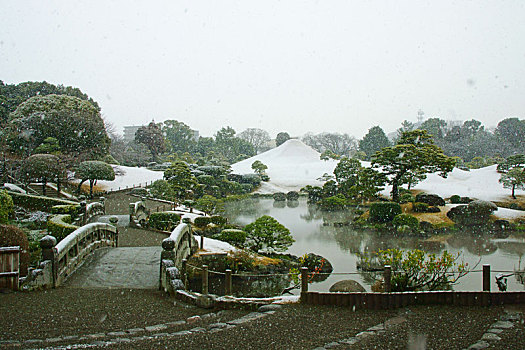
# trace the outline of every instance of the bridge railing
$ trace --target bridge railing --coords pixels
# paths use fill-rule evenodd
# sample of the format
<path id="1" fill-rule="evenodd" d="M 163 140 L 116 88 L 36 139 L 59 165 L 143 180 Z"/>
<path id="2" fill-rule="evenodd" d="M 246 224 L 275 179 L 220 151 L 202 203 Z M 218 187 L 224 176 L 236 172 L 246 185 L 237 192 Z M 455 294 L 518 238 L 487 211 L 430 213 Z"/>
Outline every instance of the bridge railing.
<path id="1" fill-rule="evenodd" d="M 91 223 L 77 229 L 67 236 L 57 244 L 56 238 L 50 235 L 46 236 L 40 240 L 40 245 L 42 249 L 42 261 L 39 269 L 35 269 L 30 272 L 24 284 L 30 289 L 56 287 L 60 286 L 75 270 L 85 259 L 88 255 L 96 249 L 103 246 L 118 246 L 118 230 L 114 225 L 103 223 Z"/>
<path id="2" fill-rule="evenodd" d="M 194 237 L 191 228 L 191 226 L 185 223 L 181 223 L 174 229 L 169 237 L 163 240 L 162 245 L 163 250 L 161 253 L 159 285 L 159 289 L 171 293 L 175 290 L 184 288 L 186 281 L 181 280 L 181 276 L 184 275 L 179 272 L 185 269 L 184 263 L 188 257 L 189 257 L 198 250 L 198 243 Z"/>
<path id="3" fill-rule="evenodd" d="M 145 198 L 141 199 L 143 200 L 137 202 L 131 203 L 129 205 L 129 209 L 130 223 L 144 225 L 146 222 L 150 212 L 148 208 L 146 207 L 145 202 Z"/>

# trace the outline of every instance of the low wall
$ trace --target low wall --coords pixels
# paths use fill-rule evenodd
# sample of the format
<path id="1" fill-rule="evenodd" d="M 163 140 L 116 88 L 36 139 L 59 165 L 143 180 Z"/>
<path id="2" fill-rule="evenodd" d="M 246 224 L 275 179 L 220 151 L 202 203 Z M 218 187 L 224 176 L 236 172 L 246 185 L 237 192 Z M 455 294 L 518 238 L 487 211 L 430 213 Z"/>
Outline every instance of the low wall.
<path id="1" fill-rule="evenodd" d="M 314 305 L 331 305 L 344 306 L 359 309 L 371 309 L 375 310 L 384 309 L 391 309 L 414 305 L 446 305 L 469 306 L 486 306 L 508 304 L 518 304 L 525 303 L 525 292 L 499 292 L 477 291 L 431 291 L 427 292 L 378 293 L 335 293 L 301 292 L 300 303 Z"/>

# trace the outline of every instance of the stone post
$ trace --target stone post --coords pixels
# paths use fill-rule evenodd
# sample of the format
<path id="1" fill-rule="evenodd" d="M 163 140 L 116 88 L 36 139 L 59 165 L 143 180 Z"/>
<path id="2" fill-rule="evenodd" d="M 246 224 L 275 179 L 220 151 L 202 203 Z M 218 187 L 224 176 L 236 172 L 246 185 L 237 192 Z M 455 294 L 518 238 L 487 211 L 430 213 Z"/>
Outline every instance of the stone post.
<path id="1" fill-rule="evenodd" d="M 490 292 L 491 287 L 490 280 L 490 276 L 491 274 L 490 269 L 490 265 L 488 264 L 484 264 L 483 266 L 482 279 L 482 283 L 483 291 L 487 291 Z"/>
<path id="2" fill-rule="evenodd" d="M 226 269 L 225 272 L 225 295 L 232 295 L 232 270 L 230 269 Z"/>
<path id="3" fill-rule="evenodd" d="M 80 210 L 82 214 L 82 226 L 86 225 L 87 221 L 87 205 L 86 201 L 81 201 L 80 204 Z"/>
<path id="4" fill-rule="evenodd" d="M 305 293 L 308 292 L 308 268 L 306 267 L 301 267 L 301 293 Z"/>
<path id="5" fill-rule="evenodd" d="M 56 251 L 54 247 L 57 243 L 56 238 L 50 235 L 47 235 L 40 239 L 40 244 L 42 255 L 42 262 L 47 260 L 51 261 L 52 267 L 52 280 L 50 284 L 55 288 L 58 275 L 58 262 L 56 258 Z"/>
<path id="6" fill-rule="evenodd" d="M 383 275 L 384 273 L 384 292 L 389 293 L 391 292 L 391 266 L 387 265 L 385 265 Z"/>
<path id="7" fill-rule="evenodd" d="M 187 259 L 182 259 L 181 273 L 182 281 L 186 290 L 188 289 L 187 280 L 188 280 L 187 275 Z"/>
<path id="8" fill-rule="evenodd" d="M 207 295 L 208 293 L 208 267 L 207 265 L 203 265 L 202 268 L 202 294 Z"/>
<path id="9" fill-rule="evenodd" d="M 162 246 L 163 250 L 162 250 L 160 259 L 159 276 L 159 290 L 162 290 L 163 274 L 164 274 L 163 267 L 163 261 L 165 260 L 169 260 L 174 261 L 175 259 L 175 251 L 174 253 L 175 242 L 170 238 L 165 238 L 162 242 Z"/>
<path id="10" fill-rule="evenodd" d="M 106 212 L 105 203 L 106 198 L 104 197 L 100 197 L 99 199 L 101 204 L 103 205 L 103 213 L 105 216 Z"/>
<path id="11" fill-rule="evenodd" d="M 134 203 L 130 203 L 129 206 L 129 215 L 130 223 L 133 222 L 133 217 L 135 214 L 135 205 Z"/>

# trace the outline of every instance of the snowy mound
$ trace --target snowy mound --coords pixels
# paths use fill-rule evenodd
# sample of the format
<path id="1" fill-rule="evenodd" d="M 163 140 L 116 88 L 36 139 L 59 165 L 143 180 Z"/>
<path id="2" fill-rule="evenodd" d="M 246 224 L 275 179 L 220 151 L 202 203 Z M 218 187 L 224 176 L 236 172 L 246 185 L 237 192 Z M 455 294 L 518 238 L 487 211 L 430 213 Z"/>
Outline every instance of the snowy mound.
<path id="1" fill-rule="evenodd" d="M 466 171 L 455 168 L 452 172 L 448 174 L 447 178 L 443 178 L 435 173 L 427 175 L 427 179 L 418 184 L 414 188 L 430 193 L 434 193 L 438 194 L 442 197 L 447 198 L 453 195 L 467 196 L 478 199 L 487 200 L 502 200 L 510 198 L 511 190 L 505 189 L 499 181 L 501 175 L 496 171 L 497 165 L 493 165 L 487 167 Z M 516 195 L 524 195 L 525 191 L 516 190 Z"/>
<path id="2" fill-rule="evenodd" d="M 258 159 L 269 168 L 265 171 L 270 178 L 270 182 L 263 182 L 259 192 L 264 193 L 286 192 L 293 190 L 297 191 L 301 188 L 307 185 L 311 185 L 322 186 L 323 182 L 316 180 L 325 173 L 332 174 L 337 162 L 333 160 L 324 161 L 320 159 L 320 153 L 311 148 L 311 147 L 296 139 L 290 139 L 278 147 L 265 152 L 232 165 L 233 173 L 242 174 L 254 173 L 250 165 Z"/>
<path id="3" fill-rule="evenodd" d="M 136 186 L 140 184 L 144 186 L 145 182 L 149 184 L 153 181 L 158 180 L 163 178 L 163 171 L 153 171 L 146 168 L 131 167 L 123 166 L 113 166 L 116 174 L 115 180 L 111 181 L 106 181 L 100 180 L 96 182 L 98 187 L 107 191 L 122 189 L 127 187 L 130 188 Z"/>

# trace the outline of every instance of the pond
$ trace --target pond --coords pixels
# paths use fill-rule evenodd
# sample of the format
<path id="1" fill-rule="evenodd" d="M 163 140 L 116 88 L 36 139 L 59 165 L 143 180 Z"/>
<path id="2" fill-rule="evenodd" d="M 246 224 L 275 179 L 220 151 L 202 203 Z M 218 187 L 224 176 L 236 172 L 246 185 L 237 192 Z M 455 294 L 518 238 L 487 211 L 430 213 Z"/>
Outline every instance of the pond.
<path id="1" fill-rule="evenodd" d="M 373 281 L 370 274 L 360 272 L 357 268 L 359 258 L 358 254 L 365 254 L 388 248 L 421 249 L 427 252 L 439 254 L 445 250 L 451 253 L 461 253 L 460 259 L 468 263 L 471 268 L 479 262 L 475 270 L 481 270 L 483 264 L 490 264 L 492 272 L 491 281 L 491 290 L 498 291 L 495 281 L 496 271 L 507 271 L 524 270 L 525 238 L 521 236 L 506 235 L 500 236 L 463 232 L 447 236 L 435 236 L 427 239 L 410 236 L 403 236 L 356 230 L 348 226 L 337 226 L 338 223 L 350 222 L 354 216 L 351 210 L 343 212 L 325 212 L 317 210 L 315 206 L 307 204 L 305 198 L 295 202 L 275 202 L 271 199 L 260 198 L 227 203 L 225 207 L 225 216 L 233 223 L 245 225 L 264 215 L 272 216 L 289 229 L 296 242 L 288 249 L 287 253 L 301 255 L 312 252 L 328 259 L 334 267 L 333 274 L 321 282 L 314 282 L 309 286 L 310 290 L 325 292 L 337 281 L 345 279 L 353 279 L 359 282 L 370 292 Z M 452 286 L 456 290 L 482 290 L 481 272 L 473 272 L 459 280 L 459 284 Z M 508 290 L 523 290 L 524 286 L 517 276 L 510 276 L 508 280 Z M 353 273 L 350 275 L 338 275 L 341 273 Z"/>

